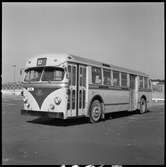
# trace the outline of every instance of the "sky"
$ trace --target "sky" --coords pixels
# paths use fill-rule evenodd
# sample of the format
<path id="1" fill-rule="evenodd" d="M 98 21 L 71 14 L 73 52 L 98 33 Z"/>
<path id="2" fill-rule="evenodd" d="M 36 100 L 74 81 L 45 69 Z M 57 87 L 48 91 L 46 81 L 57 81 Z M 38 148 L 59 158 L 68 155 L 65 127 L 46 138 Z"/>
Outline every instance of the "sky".
<path id="1" fill-rule="evenodd" d="M 24 68 L 26 62 L 29 58 L 42 53 L 70 53 L 81 57 L 90 58 L 98 61 L 112 64 L 144 72 L 150 75 L 151 78 L 156 79 L 164 79 L 164 70 L 165 66 L 164 61 L 164 3 L 135 3 L 55 3 L 13 3 L 2 3 L 2 82 L 14 81 L 14 70 L 16 70 L 16 81 L 20 81 L 19 69 Z M 16 64 L 16 68 L 12 66 Z"/>

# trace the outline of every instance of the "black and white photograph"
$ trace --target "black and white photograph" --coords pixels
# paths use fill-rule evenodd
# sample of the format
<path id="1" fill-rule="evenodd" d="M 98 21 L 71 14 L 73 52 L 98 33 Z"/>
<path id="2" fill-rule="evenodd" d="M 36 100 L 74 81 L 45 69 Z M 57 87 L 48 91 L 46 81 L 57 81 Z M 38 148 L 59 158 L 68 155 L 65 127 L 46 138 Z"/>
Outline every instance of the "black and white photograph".
<path id="1" fill-rule="evenodd" d="M 1 91 L 2 103 L 2 165 L 54 165 L 78 167 L 82 165 L 86 167 L 104 166 L 106 165 L 120 167 L 124 165 L 164 165 L 164 120 L 165 92 L 164 33 L 164 2 L 41 2 L 2 2 L 2 71 L 1 75 L 2 83 Z"/>

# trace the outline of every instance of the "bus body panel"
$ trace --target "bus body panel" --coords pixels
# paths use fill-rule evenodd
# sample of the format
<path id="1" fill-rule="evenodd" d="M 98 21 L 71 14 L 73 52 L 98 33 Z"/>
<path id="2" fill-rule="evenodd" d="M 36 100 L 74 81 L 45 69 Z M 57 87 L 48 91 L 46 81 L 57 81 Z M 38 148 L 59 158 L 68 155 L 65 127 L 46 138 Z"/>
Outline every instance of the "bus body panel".
<path id="1" fill-rule="evenodd" d="M 55 67 L 56 66 L 60 66 L 64 63 L 66 62 L 68 55 L 66 54 L 42 54 L 37 56 L 36 56 L 29 59 L 26 63 L 26 68 L 37 67 L 37 61 L 40 59 L 46 58 L 47 60 L 45 66 L 51 66 Z"/>
<path id="2" fill-rule="evenodd" d="M 130 105 L 129 90 L 111 90 L 107 89 L 109 90 L 97 89 L 89 89 L 89 106 L 91 102 L 94 97 L 98 95 L 102 97 L 104 105 L 104 113 L 114 112 L 116 111 L 129 110 Z"/>
<path id="3" fill-rule="evenodd" d="M 25 97 L 24 101 L 25 101 L 26 99 L 27 103 L 24 102 L 24 108 L 26 110 L 34 110 L 39 111 L 39 109 L 40 111 L 39 106 L 35 99 L 29 91 L 25 88 L 23 88 L 24 96 Z M 28 103 L 30 105 L 28 108 Z"/>
<path id="4" fill-rule="evenodd" d="M 53 90 L 47 94 L 43 99 L 41 103 L 41 95 L 35 95 L 34 97 L 34 94 L 37 94 L 39 89 L 41 94 L 43 91 L 44 93 L 44 89 L 46 89 L 40 86 L 36 87 L 33 87 L 32 85 L 34 84 L 31 84 L 31 86 L 31 87 L 24 88 L 24 96 L 27 100 L 26 104 L 24 101 L 24 110 L 29 110 L 33 111 L 46 112 L 55 113 L 55 112 L 59 113 L 63 112 L 64 118 L 65 118 L 68 116 L 70 116 L 70 114 L 66 112 L 67 100 L 67 95 L 66 93 L 67 89 L 66 87 L 62 87 L 57 89 L 56 87 L 51 89 Z M 31 91 L 26 89 L 31 88 Z M 51 105 L 55 107 L 53 108 L 49 107 L 52 106 Z M 55 99 L 56 97 L 56 102 L 58 103 L 55 103 Z M 29 107 L 26 105 L 29 104 Z M 33 91 L 35 91 L 36 89 L 36 92 Z M 35 90 L 32 90 L 33 89 Z"/>
<path id="5" fill-rule="evenodd" d="M 59 89 L 54 91 L 47 96 L 43 102 L 41 107 L 41 111 L 59 112 L 64 112 L 64 116 L 66 112 L 67 99 L 66 90 L 66 88 L 61 88 Z M 55 107 L 54 109 L 50 109 L 50 108 L 49 104 L 50 106 L 52 103 Z M 57 105 L 55 102 L 55 98 L 56 98 L 57 102 Z M 58 102 L 58 99 L 60 101 Z M 59 105 L 58 103 L 59 103 L 60 103 Z"/>

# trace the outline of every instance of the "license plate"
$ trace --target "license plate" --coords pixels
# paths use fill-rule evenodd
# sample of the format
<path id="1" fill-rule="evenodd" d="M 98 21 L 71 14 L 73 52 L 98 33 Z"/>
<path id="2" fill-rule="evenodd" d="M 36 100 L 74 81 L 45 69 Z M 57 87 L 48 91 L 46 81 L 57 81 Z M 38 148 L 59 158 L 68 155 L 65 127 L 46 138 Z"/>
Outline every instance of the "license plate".
<path id="1" fill-rule="evenodd" d="M 28 91 L 34 91 L 34 88 L 32 87 L 27 88 Z"/>

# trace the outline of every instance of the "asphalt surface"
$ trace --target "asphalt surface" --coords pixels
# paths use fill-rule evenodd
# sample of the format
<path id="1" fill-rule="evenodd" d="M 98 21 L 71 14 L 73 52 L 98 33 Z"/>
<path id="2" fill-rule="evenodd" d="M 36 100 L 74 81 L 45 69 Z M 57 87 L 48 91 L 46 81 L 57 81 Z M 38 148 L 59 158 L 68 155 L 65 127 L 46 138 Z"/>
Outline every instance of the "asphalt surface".
<path id="1" fill-rule="evenodd" d="M 46 164 L 51 165 L 60 164 L 58 165 L 67 164 L 75 165 L 84 164 L 113 165 L 117 164 L 122 165 L 160 165 L 164 164 L 164 105 L 163 103 L 152 106 L 149 112 L 142 115 L 136 113 L 122 112 L 112 114 L 112 118 L 108 116 L 106 120 L 95 124 L 90 124 L 87 119 L 66 120 L 66 121 L 54 119 L 46 119 L 29 116 L 24 116 L 20 115 L 20 110 L 23 106 L 23 104 L 20 97 L 14 96 L 3 96 L 2 99 L 2 163 L 5 165 L 39 165 Z"/>

